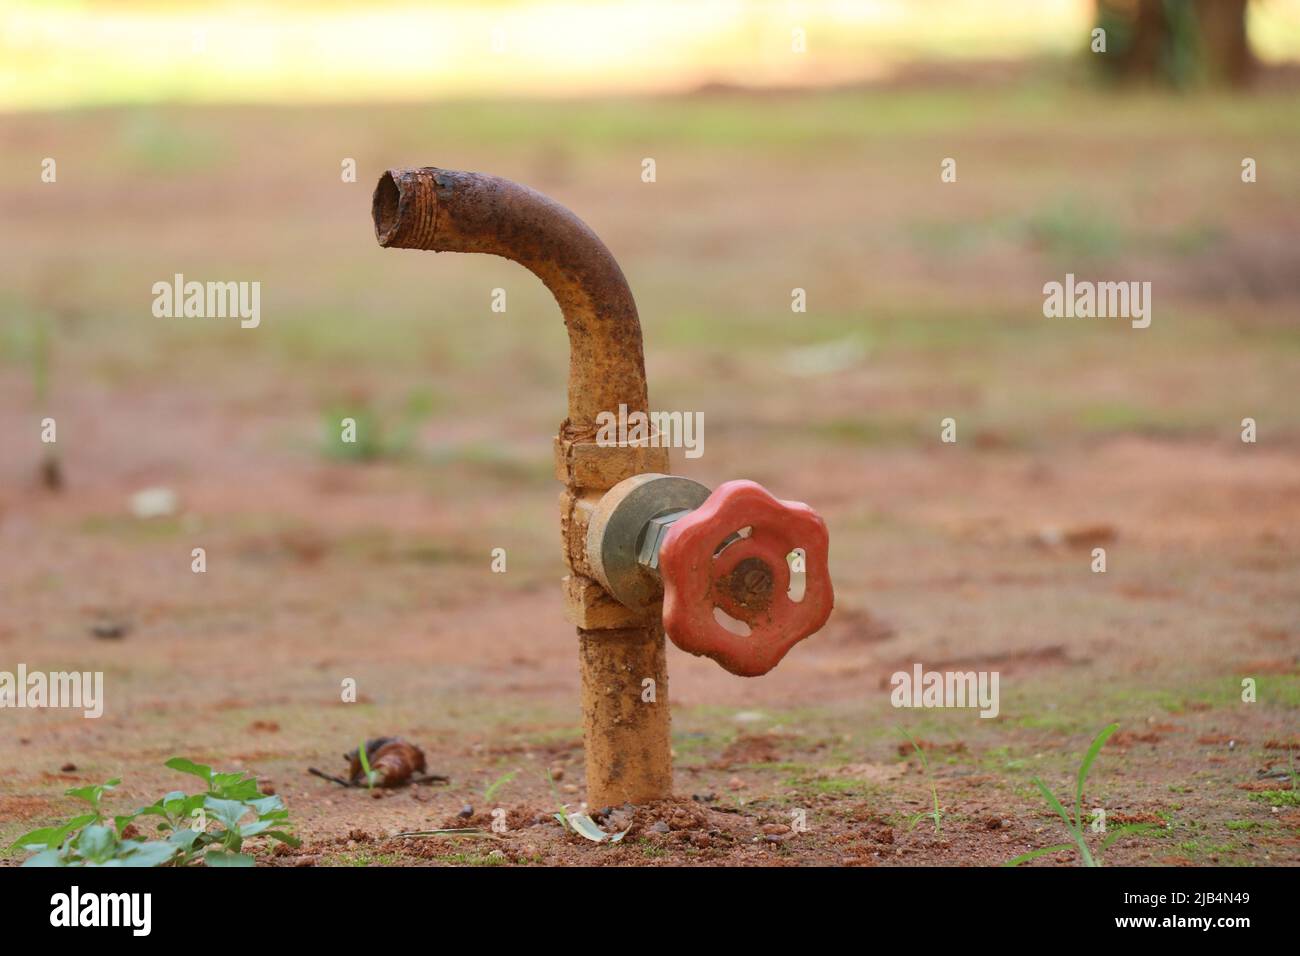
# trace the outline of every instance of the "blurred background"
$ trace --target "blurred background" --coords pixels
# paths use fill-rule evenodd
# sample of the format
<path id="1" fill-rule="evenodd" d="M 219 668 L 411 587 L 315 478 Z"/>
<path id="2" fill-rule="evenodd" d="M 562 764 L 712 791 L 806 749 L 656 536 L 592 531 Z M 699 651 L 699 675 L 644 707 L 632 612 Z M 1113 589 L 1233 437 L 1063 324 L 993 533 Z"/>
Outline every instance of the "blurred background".
<path id="1" fill-rule="evenodd" d="M 1246 734 L 1261 743 L 1295 715 L 1300 561 L 1300 163 L 1300 0 L 971 0 L 795 2 L 174 3 L 7 0 L 0 15 L 0 656 L 37 666 L 106 669 L 111 697 L 103 721 L 23 713 L 21 738 L 0 734 L 10 812 L 40 815 L 61 790 L 60 757 L 142 781 L 173 750 L 260 762 L 297 781 L 300 765 L 382 731 L 445 741 L 434 762 L 467 776 L 515 758 L 501 743 L 549 741 L 556 759 L 579 760 L 576 655 L 556 584 L 562 570 L 549 442 L 565 413 L 566 341 L 556 306 L 533 276 L 502 259 L 379 250 L 372 233 L 369 192 L 388 166 L 431 165 L 491 172 L 541 189 L 584 217 L 619 258 L 641 308 L 653 408 L 704 412 L 706 455 L 673 467 L 708 484 L 743 476 L 818 508 L 830 524 L 838 608 L 830 626 L 763 681 L 742 681 L 671 650 L 679 768 L 701 767 L 734 737 L 736 707 L 834 746 L 807 766 L 883 747 L 896 718 L 879 683 L 901 662 L 988 664 L 1003 671 L 1002 721 L 918 714 L 918 731 L 963 736 L 973 751 L 1053 752 L 1115 716 L 1262 721 Z M 1151 281 L 1153 324 L 1043 318 L 1041 286 L 1070 272 L 1082 279 Z M 154 317 L 151 286 L 173 277 L 261 283 L 261 323 Z M 1275 684 L 1270 707 L 1226 718 L 1241 663 Z M 1199 773 L 1196 750 L 1171 748 L 1128 781 L 1160 792 L 1169 774 Z M 997 757 L 1012 803 L 1033 766 Z M 362 706 L 335 707 L 340 676 L 360 679 Z M 1108 575 L 1083 573 L 1096 542 L 1113 548 Z M 1231 803 L 1228 767 L 1199 798 Z M 958 445 L 938 444 L 939 420 L 958 419 Z M 1259 421 L 1258 446 L 1240 443 L 1242 418 Z M 339 442 L 340 418 L 358 420 L 358 443 Z M 207 548 L 208 573 L 191 574 L 191 548 Z M 507 549 L 509 573 L 490 573 L 492 548 Z M 57 444 L 38 441 L 44 417 L 57 419 Z M 807 313 L 791 312 L 792 289 L 807 290 Z M 491 311 L 493 288 L 507 290 L 507 312 Z M 939 164 L 951 156 L 958 179 L 942 184 Z"/>

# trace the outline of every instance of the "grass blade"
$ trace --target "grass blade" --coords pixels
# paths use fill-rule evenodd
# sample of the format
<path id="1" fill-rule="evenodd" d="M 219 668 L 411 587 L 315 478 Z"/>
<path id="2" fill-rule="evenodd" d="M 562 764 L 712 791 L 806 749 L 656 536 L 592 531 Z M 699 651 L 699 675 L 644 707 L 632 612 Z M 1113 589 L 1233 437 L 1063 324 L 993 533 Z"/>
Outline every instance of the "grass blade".
<path id="1" fill-rule="evenodd" d="M 923 770 L 931 789 L 933 804 L 933 810 L 931 815 L 934 821 L 936 835 L 941 832 L 940 820 L 942 815 L 937 796 L 937 790 L 930 774 L 927 756 L 912 736 L 906 729 L 899 727 L 900 731 L 911 744 L 922 760 Z M 909 829 L 914 828 L 916 824 L 915 819 Z"/>
<path id="2" fill-rule="evenodd" d="M 1045 785 L 1039 778 L 1033 778 L 1033 782 L 1037 785 L 1049 805 L 1061 818 L 1074 838 L 1086 866 L 1095 866 L 1096 864 L 1085 841 L 1082 829 L 1075 826 L 1072 822 L 1068 813 L 1055 795 Z"/>
<path id="3" fill-rule="evenodd" d="M 1002 864 L 1003 867 L 1014 867 L 1039 857 L 1067 850 L 1074 850 L 1075 846 L 1068 844 L 1058 845 L 1034 850 L 1017 857 Z"/>
<path id="4" fill-rule="evenodd" d="M 1159 825 L 1148 823 L 1141 824 L 1129 824 L 1121 826 L 1109 831 L 1099 848 L 1099 852 L 1103 852 L 1108 849 L 1122 836 L 1133 833 L 1142 833 L 1160 829 Z"/>
<path id="5" fill-rule="evenodd" d="M 1086 778 L 1092 765 L 1106 741 L 1119 727 L 1119 723 L 1113 723 L 1101 731 L 1093 741 L 1080 767 L 1077 780 L 1076 803 L 1076 829 L 1082 832 L 1083 825 L 1081 812 L 1083 795 Z"/>

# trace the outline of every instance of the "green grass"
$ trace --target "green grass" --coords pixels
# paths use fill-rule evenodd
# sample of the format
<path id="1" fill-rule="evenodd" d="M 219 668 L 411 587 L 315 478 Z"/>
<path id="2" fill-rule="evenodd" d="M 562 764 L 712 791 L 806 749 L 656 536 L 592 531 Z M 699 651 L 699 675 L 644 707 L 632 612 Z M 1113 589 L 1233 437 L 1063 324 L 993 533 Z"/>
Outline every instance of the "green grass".
<path id="1" fill-rule="evenodd" d="M 487 854 L 464 852 L 459 852 L 436 857 L 442 862 L 449 865 L 476 867 L 490 867 L 504 865 L 508 860 L 503 856 L 494 856 Z"/>
<path id="2" fill-rule="evenodd" d="M 669 852 L 667 848 L 657 846 L 644 837 L 638 841 L 637 846 L 643 856 L 650 859 L 660 859 L 668 856 Z"/>
<path id="3" fill-rule="evenodd" d="M 932 797 L 933 809 L 929 815 L 933 818 L 936 836 L 941 833 L 941 821 L 943 814 L 940 807 L 937 791 L 926 754 L 915 739 L 906 729 L 900 728 L 901 732 L 921 759 L 923 768 Z M 922 813 L 914 816 L 910 821 L 909 828 L 914 827 L 926 814 Z"/>
<path id="4" fill-rule="evenodd" d="M 1292 790 L 1267 790 L 1250 793 L 1250 798 L 1277 807 L 1295 807 L 1300 806 L 1300 791 Z"/>
<path id="5" fill-rule="evenodd" d="M 385 853 L 372 853 L 365 851 L 358 851 L 354 853 L 340 854 L 330 859 L 331 865 L 351 867 L 388 866 L 396 865 L 400 862 L 400 858 L 397 854 Z"/>

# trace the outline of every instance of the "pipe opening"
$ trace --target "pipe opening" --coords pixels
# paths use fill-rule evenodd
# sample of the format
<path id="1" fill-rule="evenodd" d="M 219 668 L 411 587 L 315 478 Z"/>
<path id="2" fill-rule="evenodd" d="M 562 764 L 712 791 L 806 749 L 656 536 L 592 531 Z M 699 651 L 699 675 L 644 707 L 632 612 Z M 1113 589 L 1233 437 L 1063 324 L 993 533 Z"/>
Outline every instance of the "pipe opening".
<path id="1" fill-rule="evenodd" d="M 377 239 L 380 245 L 386 247 L 396 231 L 399 223 L 399 211 L 401 192 L 391 172 L 385 172 L 377 184 L 373 198 L 372 213 Z"/>

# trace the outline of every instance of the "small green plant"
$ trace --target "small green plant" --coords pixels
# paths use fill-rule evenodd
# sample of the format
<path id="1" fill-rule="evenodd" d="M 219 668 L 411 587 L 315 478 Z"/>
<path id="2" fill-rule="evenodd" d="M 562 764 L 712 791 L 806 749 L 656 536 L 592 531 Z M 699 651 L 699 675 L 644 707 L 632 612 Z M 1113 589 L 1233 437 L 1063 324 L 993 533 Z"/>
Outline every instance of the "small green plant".
<path id="1" fill-rule="evenodd" d="M 923 769 L 930 787 L 934 809 L 929 813 L 918 813 L 909 818 L 909 829 L 914 829 L 921 819 L 931 815 L 934 822 L 936 835 L 941 834 L 941 819 L 942 815 L 933 778 L 930 772 L 926 755 L 917 742 L 906 729 L 900 728 L 901 732 L 921 758 Z"/>
<path id="2" fill-rule="evenodd" d="M 510 771 L 495 780 L 485 788 L 484 795 L 484 803 L 491 803 L 498 790 L 513 779 L 517 775 L 518 771 Z"/>
<path id="3" fill-rule="evenodd" d="M 558 811 L 553 816 L 558 820 L 565 831 L 572 832 L 576 832 L 569 820 L 566 804 L 561 799 L 549 768 L 546 772 L 547 780 L 558 807 Z"/>
<path id="4" fill-rule="evenodd" d="M 103 795 L 121 784 L 118 778 L 93 786 L 69 789 L 65 794 L 88 803 L 91 811 L 54 826 L 31 831 L 14 842 L 8 850 L 24 850 L 34 853 L 22 866 L 188 866 L 201 862 L 209 866 L 253 866 L 256 860 L 243 852 L 245 841 L 259 836 L 297 847 L 301 842 L 289 832 L 288 812 L 279 796 L 261 794 L 256 779 L 241 772 L 219 773 L 210 767 L 179 757 L 166 761 L 166 767 L 204 779 L 208 790 L 193 795 L 174 790 L 152 804 L 128 814 L 106 818 L 101 803 Z M 149 839 L 137 831 L 150 816 L 156 819 L 157 839 Z M 222 826 L 209 830 L 209 815 Z"/>
<path id="5" fill-rule="evenodd" d="M 1077 849 L 1085 866 L 1093 867 L 1100 866 L 1100 854 L 1110 848 L 1124 834 L 1147 831 L 1153 824 L 1131 824 L 1121 826 L 1109 831 L 1095 855 L 1085 840 L 1085 827 L 1092 817 L 1085 819 L 1082 812 L 1083 793 L 1087 776 L 1100 751 L 1109 737 L 1119 729 L 1117 722 L 1104 728 L 1092 742 L 1080 766 L 1077 777 L 1075 812 L 1073 820 L 1052 791 L 1047 788 L 1040 778 L 1035 777 L 1032 782 L 1036 785 L 1048 804 L 1064 822 L 1074 840 L 1073 844 L 1061 844 L 1035 850 L 1008 861 L 1003 866 L 1015 866 L 1045 855 Z"/>

